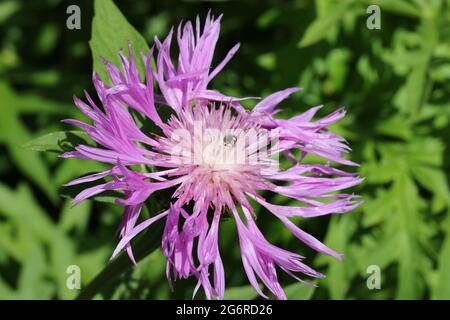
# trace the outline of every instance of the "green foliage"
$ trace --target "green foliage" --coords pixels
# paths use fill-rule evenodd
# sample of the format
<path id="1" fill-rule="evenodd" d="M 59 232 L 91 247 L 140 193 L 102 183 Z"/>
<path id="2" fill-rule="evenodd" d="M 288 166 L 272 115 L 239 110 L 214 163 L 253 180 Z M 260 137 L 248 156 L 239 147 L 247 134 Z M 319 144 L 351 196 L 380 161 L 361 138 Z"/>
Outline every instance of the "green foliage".
<path id="1" fill-rule="evenodd" d="M 23 148 L 28 150 L 37 151 L 54 152 L 61 153 L 73 150 L 76 146 L 81 144 L 88 145 L 92 143 L 86 133 L 82 131 L 62 131 L 58 132 L 54 132 L 37 138 L 22 145 Z"/>
<path id="2" fill-rule="evenodd" d="M 365 203 L 360 209 L 345 215 L 297 221 L 302 227 L 345 256 L 343 261 L 315 254 L 304 246 L 263 210 L 258 211 L 258 224 L 271 242 L 306 256 L 307 262 L 328 276 L 313 283 L 318 287 L 300 284 L 287 277 L 280 277 L 289 299 L 450 299 L 450 194 L 449 190 L 450 50 L 450 2 L 445 0 L 373 0 L 321 0 L 313 2 L 286 2 L 274 7 L 270 1 L 242 2 L 179 4 L 136 1 L 131 4 L 109 0 L 81 1 L 82 30 L 65 30 L 65 17 L 52 14 L 56 9 L 63 13 L 70 2 L 9 0 L 0 3 L 0 97 L 0 298 L 61 299 L 83 298 L 124 299 L 191 299 L 196 280 L 176 281 L 174 293 L 167 286 L 164 257 L 158 247 L 162 225 L 158 224 L 142 234 L 133 243 L 139 263 L 134 269 L 124 253 L 113 260 L 108 260 L 117 241 L 115 235 L 121 216 L 121 208 L 111 204 L 113 198 L 106 194 L 72 208 L 69 201 L 79 189 L 62 189 L 61 185 L 75 177 L 108 168 L 102 164 L 74 159 L 61 160 L 57 155 L 80 143 L 95 144 L 84 134 L 58 121 L 70 117 L 86 120 L 71 103 L 72 94 L 82 95 L 82 90 L 94 91 L 89 79 L 93 67 L 106 80 L 101 56 L 119 65 L 118 51 L 131 44 L 137 57 L 148 52 L 154 34 L 163 36 L 180 21 L 204 16 L 210 7 L 214 14 L 224 12 L 221 40 L 217 47 L 216 64 L 232 44 L 242 40 L 242 49 L 212 84 L 226 93 L 241 96 L 265 95 L 283 88 L 298 85 L 306 89 L 283 104 L 283 116 L 296 114 L 314 105 L 325 104 L 323 115 L 344 104 L 348 111 L 346 118 L 332 129 L 348 138 L 353 150 L 351 158 L 362 165 L 358 170 L 366 180 L 352 192 L 361 194 Z M 235 225 L 231 218 L 221 223 L 220 240 L 227 281 L 226 299 L 260 299 L 247 282 L 241 263 Z M 374 4 L 381 7 L 381 30 L 366 29 L 366 7 Z M 67 289 L 67 270 L 71 264 L 81 267 L 82 292 Z M 367 288 L 368 267 L 373 265 L 381 268 L 381 290 Z M 143 215 L 149 216 L 159 212 L 158 204 L 165 200 L 151 198 Z M 274 196 L 274 200 L 289 205 L 289 200 Z"/>
<path id="3" fill-rule="evenodd" d="M 314 44 L 330 35 L 330 30 L 337 28 L 339 23 L 347 11 L 350 4 L 349 1 L 318 1 L 316 4 L 318 15 L 317 19 L 314 20 L 306 30 L 299 44 L 300 47 L 305 47 Z"/>
<path id="4" fill-rule="evenodd" d="M 2 97 L 0 104 L 0 108 L 2 115 L 0 118 L 0 139 L 7 147 L 16 166 L 30 179 L 37 184 L 55 201 L 56 195 L 53 189 L 49 187 L 54 183 L 50 178 L 50 173 L 48 168 L 40 156 L 35 153 L 19 148 L 20 144 L 30 140 L 31 136 L 29 131 L 20 120 L 20 108 L 15 107 L 23 102 L 22 97 L 16 95 L 5 83 L 0 83 L 0 94 Z M 33 166 L 28 165 L 33 162 Z"/>
<path id="5" fill-rule="evenodd" d="M 118 66 L 120 62 L 118 54 L 120 50 L 127 49 L 129 44 L 131 44 L 137 59 L 139 71 L 143 71 L 143 63 L 139 58 L 140 52 L 147 54 L 149 49 L 146 41 L 133 26 L 129 24 L 127 20 L 113 2 L 112 0 L 95 0 L 94 5 L 95 15 L 92 24 L 92 37 L 89 43 L 91 48 L 94 64 L 94 70 L 98 72 L 100 76 L 106 82 L 108 78 L 101 58 L 105 58 Z"/>
<path id="6" fill-rule="evenodd" d="M 67 221 L 63 223 L 54 223 L 48 215 L 36 202 L 29 187 L 25 185 L 21 185 L 14 191 L 3 185 L 0 185 L 0 212 L 5 220 L 0 223 L 0 245 L 2 249 L 2 263 L 6 264 L 14 262 L 20 265 L 19 273 L 15 287 L 10 286 L 7 276 L 11 277 L 9 272 L 2 274 L 0 280 L 2 288 L 2 298 L 19 299 L 47 299 L 55 297 L 66 299 L 73 298 L 76 293 L 66 287 L 66 270 L 69 265 L 78 265 L 86 272 L 85 276 L 89 278 L 93 276 L 83 259 L 86 254 L 92 254 L 89 264 L 95 262 L 95 270 L 102 266 L 107 251 L 97 248 L 92 252 L 80 250 L 79 240 L 69 235 L 71 231 L 77 230 L 80 235 L 89 218 L 90 203 L 83 204 L 70 214 L 78 215 L 78 220 Z"/>

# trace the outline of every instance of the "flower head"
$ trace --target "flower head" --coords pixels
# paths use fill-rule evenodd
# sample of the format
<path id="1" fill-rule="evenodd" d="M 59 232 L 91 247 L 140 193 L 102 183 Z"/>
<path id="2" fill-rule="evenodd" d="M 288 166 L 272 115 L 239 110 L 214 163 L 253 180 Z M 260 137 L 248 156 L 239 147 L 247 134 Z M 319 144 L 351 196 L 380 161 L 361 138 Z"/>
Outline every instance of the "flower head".
<path id="1" fill-rule="evenodd" d="M 93 82 L 103 109 L 99 108 L 86 92 L 87 103 L 74 97 L 75 104 L 93 123 L 89 124 L 74 120 L 65 121 L 82 128 L 98 146 L 80 145 L 62 156 L 94 160 L 112 164 L 110 169 L 71 181 L 68 185 L 90 182 L 109 177 L 109 181 L 84 190 L 74 198 L 74 204 L 108 190 L 122 191 L 124 196 L 115 202 L 125 208 L 120 233 L 121 239 L 112 256 L 124 249 L 135 264 L 130 242 L 133 237 L 156 221 L 165 218 L 165 226 L 162 239 L 162 249 L 167 261 L 167 276 L 169 281 L 195 276 L 198 281 L 197 289 L 202 286 L 207 298 L 223 298 L 225 285 L 225 273 L 219 250 L 218 235 L 221 218 L 225 215 L 233 216 L 237 227 L 243 265 L 250 282 L 257 292 L 265 297 L 258 284 L 259 278 L 278 300 L 286 298 L 277 278 L 278 267 L 300 281 L 298 273 L 320 278 L 324 276 L 303 263 L 303 257 L 270 244 L 256 226 L 254 205 L 259 205 L 275 216 L 300 240 L 317 251 L 340 259 L 342 255 L 337 253 L 295 225 L 289 218 L 296 217 L 313 217 L 350 211 L 361 203 L 354 201 L 357 196 L 339 192 L 360 183 L 361 179 L 354 174 L 333 168 L 330 163 L 352 166 L 357 165 L 343 157 L 350 150 L 343 139 L 326 128 L 345 116 L 344 110 L 340 109 L 321 119 L 311 120 L 321 107 L 316 107 L 290 119 L 275 118 L 277 104 L 301 88 L 290 88 L 272 94 L 257 104 L 250 113 L 239 104 L 239 99 L 227 96 L 208 88 L 210 81 L 217 75 L 238 49 L 239 45 L 234 46 L 223 61 L 211 71 L 211 63 L 220 28 L 220 17 L 216 19 L 208 14 L 203 30 L 197 17 L 195 30 L 190 22 L 179 26 L 177 36 L 179 51 L 177 66 L 172 61 L 170 55 L 171 32 L 163 42 L 155 40 L 158 51 L 155 70 L 151 69 L 152 50 L 144 59 L 146 79 L 142 81 L 139 76 L 131 47 L 128 58 L 121 53 L 122 70 L 105 60 L 112 85 L 107 85 L 94 73 Z M 166 210 L 137 225 L 138 218 L 143 205 L 151 195 L 166 190 L 171 192 L 170 202 Z M 130 113 L 131 109 L 143 115 L 158 128 L 151 136 L 141 131 Z M 269 203 L 260 192 L 281 194 L 302 204 L 297 206 L 285 206 Z M 305 164 L 302 159 L 308 154 L 313 154 L 327 160 L 327 164 Z M 284 157 L 293 163 L 288 169 L 279 170 L 277 157 Z M 170 109 L 171 117 L 162 120 L 157 110 L 156 105 Z M 154 78 L 160 93 L 154 92 Z M 296 151 L 302 152 L 299 160 L 294 155 Z M 147 170 L 137 171 L 135 164 Z"/>

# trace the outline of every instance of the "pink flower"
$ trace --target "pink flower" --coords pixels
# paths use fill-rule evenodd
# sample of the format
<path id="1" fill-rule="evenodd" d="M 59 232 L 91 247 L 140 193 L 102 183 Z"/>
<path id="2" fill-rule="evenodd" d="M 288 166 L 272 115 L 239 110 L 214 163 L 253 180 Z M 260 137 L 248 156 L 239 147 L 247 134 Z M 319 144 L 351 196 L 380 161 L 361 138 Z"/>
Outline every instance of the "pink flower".
<path id="1" fill-rule="evenodd" d="M 64 120 L 81 128 L 97 143 L 97 147 L 81 145 L 61 156 L 94 160 L 112 164 L 109 170 L 74 180 L 66 185 L 74 185 L 110 177 L 110 181 L 84 190 L 74 198 L 74 204 L 108 190 L 123 190 L 124 197 L 116 200 L 117 204 L 124 206 L 124 214 L 120 229 L 120 241 L 113 255 L 125 250 L 135 264 L 130 239 L 159 219 L 166 219 L 161 248 L 167 260 L 167 276 L 169 281 L 195 276 L 198 280 L 197 290 L 201 285 L 207 298 L 223 298 L 225 286 L 225 275 L 218 244 L 219 224 L 223 215 L 232 215 L 236 222 L 244 268 L 250 282 L 257 292 L 265 297 L 258 284 L 259 278 L 278 300 L 286 297 L 277 279 L 277 267 L 299 280 L 297 273 L 319 278 L 324 276 L 304 264 L 302 256 L 276 247 L 267 241 L 256 225 L 254 205 L 259 204 L 276 217 L 300 240 L 317 251 L 341 259 L 342 255 L 337 253 L 295 225 L 289 218 L 300 217 L 307 218 L 350 211 L 361 203 L 354 201 L 358 196 L 338 192 L 362 182 L 358 176 L 331 167 L 331 162 L 352 166 L 358 165 L 343 158 L 349 150 L 343 138 L 327 130 L 328 126 L 345 116 L 344 110 L 340 109 L 316 121 L 311 120 L 320 107 L 316 107 L 288 120 L 275 118 L 277 104 L 301 88 L 289 88 L 273 94 L 259 102 L 251 112 L 245 111 L 236 98 L 228 97 L 208 88 L 209 83 L 222 69 L 238 49 L 239 45 L 234 46 L 218 66 L 211 68 L 211 63 L 220 28 L 220 17 L 216 19 L 208 14 L 203 31 L 197 18 L 195 30 L 190 22 L 179 26 L 177 35 L 179 54 L 177 66 L 170 59 L 170 46 L 172 31 L 162 43 L 156 39 L 157 55 L 157 71 L 151 68 L 152 51 L 143 57 L 146 68 L 146 81 L 141 82 L 130 46 L 128 59 L 121 53 L 122 71 L 105 61 L 112 85 L 108 86 L 94 73 L 93 82 L 104 110 L 100 110 L 86 92 L 87 104 L 75 97 L 75 105 L 93 121 L 91 125 L 75 120 Z M 137 225 L 142 206 L 151 195 L 164 189 L 173 190 L 168 209 Z M 142 132 L 131 115 L 129 107 L 140 113 L 160 129 L 149 136 Z M 286 196 L 302 204 L 297 206 L 282 206 L 269 203 L 260 195 L 262 191 Z M 303 158 L 308 154 L 313 154 L 327 160 L 328 164 L 303 164 Z M 292 162 L 292 167 L 279 171 L 276 157 L 281 155 Z M 171 109 L 171 117 L 164 121 L 157 112 L 156 105 Z M 134 171 L 132 164 L 153 170 Z M 162 95 L 154 94 L 154 78 Z M 293 150 L 301 150 L 301 159 L 296 159 Z"/>

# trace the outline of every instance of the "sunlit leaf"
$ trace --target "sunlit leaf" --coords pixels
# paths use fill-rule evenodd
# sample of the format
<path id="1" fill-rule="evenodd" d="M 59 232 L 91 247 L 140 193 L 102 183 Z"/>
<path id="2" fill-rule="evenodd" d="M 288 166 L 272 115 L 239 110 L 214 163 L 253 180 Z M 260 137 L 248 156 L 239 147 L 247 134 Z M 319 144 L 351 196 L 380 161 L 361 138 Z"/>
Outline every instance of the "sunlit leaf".
<path id="1" fill-rule="evenodd" d="M 22 145 L 22 148 L 29 150 L 36 151 L 54 152 L 61 153 L 74 150 L 75 147 L 81 144 L 88 145 L 92 143 L 86 133 L 82 131 L 59 131 L 61 132 L 56 132 L 45 135 L 28 142 Z"/>
<path id="2" fill-rule="evenodd" d="M 259 295 L 251 285 L 245 285 L 247 286 L 236 287 L 232 287 L 228 288 L 225 290 L 224 299 L 227 300 L 251 300 L 257 297 Z"/>
<path id="3" fill-rule="evenodd" d="M 298 44 L 301 47 L 305 47 L 314 44 L 319 41 L 325 38 L 329 34 L 330 30 L 336 28 L 340 20 L 346 12 L 349 5 L 349 1 L 340 1 L 335 3 L 333 9 L 318 17 L 313 22 L 307 29 L 304 34 L 302 38 Z"/>
<path id="4" fill-rule="evenodd" d="M 435 288 L 433 289 L 432 296 L 434 299 L 438 299 L 449 300 L 450 298 L 450 272 L 449 274 L 450 266 L 450 216 L 448 216 L 445 223 L 445 228 L 446 236 L 439 255 L 438 262 L 437 282 Z"/>
<path id="5" fill-rule="evenodd" d="M 307 300 L 311 299 L 313 295 L 316 288 L 316 287 L 300 283 L 294 283 L 284 288 L 285 293 L 288 299 L 291 300 Z"/>
<path id="6" fill-rule="evenodd" d="M 118 54 L 121 49 L 127 52 L 128 44 L 132 45 L 139 70 L 143 71 L 143 64 L 140 58 L 140 52 L 148 54 L 149 48 L 145 40 L 134 27 L 130 24 L 117 7 L 112 0 L 95 0 L 94 5 L 94 9 L 95 15 L 92 24 L 92 36 L 90 42 L 94 64 L 94 69 L 105 82 L 108 78 L 103 62 L 101 60 L 102 56 L 116 65 L 120 65 L 120 60 Z"/>

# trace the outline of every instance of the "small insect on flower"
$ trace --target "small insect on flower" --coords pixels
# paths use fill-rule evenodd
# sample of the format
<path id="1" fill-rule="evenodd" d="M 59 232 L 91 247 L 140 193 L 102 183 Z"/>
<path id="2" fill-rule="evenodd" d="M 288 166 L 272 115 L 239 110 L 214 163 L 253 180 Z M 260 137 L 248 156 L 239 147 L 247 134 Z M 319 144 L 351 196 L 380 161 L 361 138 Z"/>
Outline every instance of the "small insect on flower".
<path id="1" fill-rule="evenodd" d="M 294 217 L 308 218 L 350 211 L 358 206 L 357 196 L 338 192 L 362 182 L 358 176 L 332 167 L 330 163 L 352 166 L 358 165 L 343 157 L 350 149 L 343 138 L 326 128 L 345 116 L 345 111 L 340 109 L 318 120 L 312 120 L 320 106 L 288 119 L 275 118 L 277 104 L 302 88 L 289 88 L 275 93 L 258 102 L 251 112 L 245 110 L 239 102 L 242 98 L 229 97 L 207 87 L 211 80 L 218 74 L 239 48 L 238 43 L 215 68 L 211 68 L 214 50 L 219 36 L 221 16 L 216 19 L 208 13 L 202 32 L 198 16 L 194 28 L 191 22 L 179 25 L 177 36 L 179 55 L 175 66 L 170 57 L 171 32 L 162 43 L 155 37 L 157 53 L 155 71 L 151 66 L 153 50 L 144 58 L 146 80 L 141 80 L 136 67 L 136 62 L 130 45 L 128 58 L 121 52 L 122 70 L 104 60 L 112 85 L 107 85 L 94 73 L 92 80 L 103 109 L 100 109 L 86 92 L 86 103 L 75 97 L 75 104 L 93 123 L 88 124 L 75 120 L 64 120 L 83 129 L 99 146 L 78 145 L 74 151 L 64 153 L 62 157 L 87 159 L 111 164 L 111 169 L 71 181 L 68 186 L 107 178 L 107 182 L 86 189 L 75 197 L 74 204 L 108 190 L 122 191 L 125 197 L 116 199 L 117 204 L 124 207 L 123 221 L 120 226 L 120 241 L 113 254 L 113 258 L 124 249 L 135 264 L 130 242 L 133 237 L 156 221 L 165 218 L 165 226 L 162 238 L 162 251 L 167 260 L 167 275 L 170 286 L 172 280 L 196 277 L 199 282 L 193 293 L 202 287 L 208 299 L 223 299 L 225 287 L 225 274 L 218 243 L 219 224 L 223 215 L 232 215 L 237 228 L 243 266 L 250 283 L 260 295 L 267 298 L 260 288 L 258 281 L 262 282 L 277 299 L 286 299 L 285 294 L 277 279 L 277 267 L 301 282 L 298 273 L 320 278 L 324 275 L 303 264 L 303 256 L 277 247 L 267 241 L 255 223 L 255 205 L 261 206 L 280 220 L 296 238 L 317 251 L 341 259 L 342 255 L 334 251 L 295 225 L 289 218 Z M 143 205 L 150 196 L 165 189 L 172 192 L 166 210 L 138 224 L 138 219 Z M 158 128 L 157 132 L 144 133 L 135 122 L 130 112 L 139 112 Z M 302 205 L 288 206 L 271 204 L 262 194 L 279 194 L 292 199 Z M 303 159 L 308 153 L 325 159 L 328 164 L 305 164 Z M 171 111 L 170 117 L 162 119 L 156 109 L 156 105 Z M 293 164 L 287 169 L 281 170 L 277 164 L 282 157 Z M 300 160 L 293 155 L 299 150 L 301 154 Z M 136 167 L 152 169 L 136 171 Z"/>

